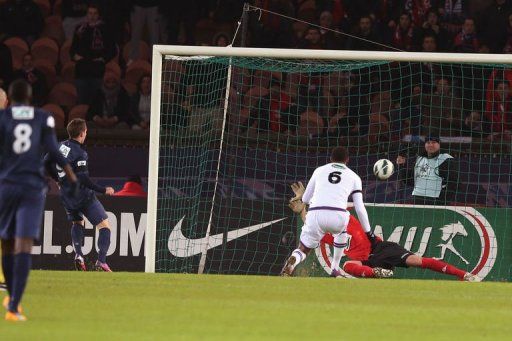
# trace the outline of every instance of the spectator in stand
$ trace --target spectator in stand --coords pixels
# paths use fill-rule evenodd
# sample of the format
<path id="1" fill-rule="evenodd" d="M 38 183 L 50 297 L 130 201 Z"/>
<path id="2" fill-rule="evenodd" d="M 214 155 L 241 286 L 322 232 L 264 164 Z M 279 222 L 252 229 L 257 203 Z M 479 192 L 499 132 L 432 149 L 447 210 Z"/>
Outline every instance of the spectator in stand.
<path id="1" fill-rule="evenodd" d="M 438 9 L 441 19 L 441 26 L 448 31 L 451 36 L 455 35 L 461 29 L 463 21 L 468 14 L 468 8 L 466 0 L 443 0 L 438 2 Z"/>
<path id="2" fill-rule="evenodd" d="M 498 139 L 511 140 L 512 126 L 512 96 L 510 93 L 510 85 L 508 81 L 501 79 L 496 79 L 494 85 L 493 100 L 486 105 L 485 117 L 490 121 L 492 134 L 488 136 L 490 141 Z"/>
<path id="3" fill-rule="evenodd" d="M 426 19 L 426 15 L 429 10 L 431 6 L 432 1 L 428 0 L 404 0 L 404 10 L 409 14 L 412 21 L 412 25 L 416 27 L 420 27 Z"/>
<path id="4" fill-rule="evenodd" d="M 480 49 L 480 43 L 477 37 L 475 29 L 475 24 L 474 19 L 470 18 L 466 18 L 463 25 L 462 29 L 457 35 L 454 40 L 454 49 L 456 52 L 467 53 L 477 53 Z"/>
<path id="5" fill-rule="evenodd" d="M 447 71 L 443 70 L 443 64 L 437 63 L 421 62 L 423 63 L 412 63 L 410 72 L 412 81 L 411 88 L 413 92 L 429 94 L 433 92 L 435 86 L 434 81 L 437 77 Z M 432 35 L 426 35 L 423 39 L 421 52 L 430 52 L 428 53 L 438 52 L 436 38 Z"/>
<path id="6" fill-rule="evenodd" d="M 141 177 L 138 175 L 134 175 L 127 178 L 125 183 L 122 189 L 119 191 L 113 194 L 114 196 L 137 197 L 147 197 L 147 193 L 144 190 L 142 183 Z"/>
<path id="7" fill-rule="evenodd" d="M 381 39 L 380 35 L 373 29 L 373 23 L 371 17 L 368 15 L 364 15 L 359 19 L 359 23 L 354 35 L 363 39 L 350 38 L 347 40 L 347 44 L 346 48 L 349 50 L 356 50 L 369 51 L 382 50 L 381 46 L 372 42 L 380 43 Z"/>
<path id="8" fill-rule="evenodd" d="M 251 115 L 242 131 L 244 131 L 251 127 L 255 127 L 259 130 L 277 132 L 292 131 L 298 123 L 298 117 L 291 112 L 291 102 L 290 98 L 282 89 L 282 82 L 280 79 L 272 78 L 268 95 L 260 99 L 258 104 L 255 108 L 251 110 Z"/>
<path id="9" fill-rule="evenodd" d="M 422 36 L 431 35 L 435 36 L 438 43 L 439 51 L 450 51 L 450 44 L 448 43 L 450 35 L 444 28 L 440 26 L 439 19 L 439 15 L 437 9 L 431 8 L 427 14 L 427 20 L 423 23 L 422 28 Z"/>
<path id="10" fill-rule="evenodd" d="M 464 122 L 462 129 L 462 135 L 474 137 L 479 138 L 484 138 L 488 136 L 490 131 L 489 123 L 485 117 L 483 117 L 481 113 L 477 111 L 472 111 L 465 117 Z"/>
<path id="11" fill-rule="evenodd" d="M 35 106 L 41 106 L 45 104 L 47 99 L 48 91 L 48 86 L 46 78 L 43 72 L 34 67 L 33 61 L 33 57 L 31 53 L 27 53 L 23 58 L 22 67 L 21 69 L 15 71 L 13 75 L 13 79 L 21 78 L 26 80 L 32 87 L 33 91 L 33 99 L 32 101 Z"/>
<path id="12" fill-rule="evenodd" d="M 500 53 L 504 48 L 507 38 L 507 28 L 509 27 L 508 20 L 509 16 L 512 12 L 512 5 L 506 0 L 493 0 L 495 1 L 491 4 L 481 13 L 477 22 L 477 26 L 480 30 L 480 36 L 484 44 L 488 46 L 491 53 Z"/>
<path id="13" fill-rule="evenodd" d="M 416 51 L 418 47 L 418 43 L 419 33 L 412 23 L 411 16 L 405 12 L 400 15 L 399 24 L 395 27 L 390 27 L 394 29 L 391 40 L 391 45 L 401 50 L 406 51 Z"/>
<path id="14" fill-rule="evenodd" d="M 438 131 L 441 136 L 460 136 L 462 132 L 464 107 L 461 98 L 453 93 L 451 84 L 449 78 L 441 77 L 435 80 L 435 90 L 432 94 L 425 96 L 423 102 L 425 106 L 423 109 L 423 124 L 422 124 L 425 136 L 431 131 Z"/>
<path id="15" fill-rule="evenodd" d="M 40 8 L 31 0 L 9 0 L 0 6 L 0 32 L 3 32 L 10 36 L 18 36 L 25 40 L 29 45 L 37 39 L 43 31 L 44 25 L 44 21 Z"/>
<path id="16" fill-rule="evenodd" d="M 138 59 L 139 50 L 139 46 L 145 23 L 147 27 L 149 35 L 149 43 L 150 47 L 158 43 L 159 39 L 159 12 L 158 10 L 159 0 L 132 0 L 131 25 L 132 29 L 130 58 L 127 63 L 129 66 L 131 62 Z"/>
<path id="17" fill-rule="evenodd" d="M 212 46 L 224 47 L 228 46 L 231 42 L 229 36 L 224 32 L 220 32 L 214 35 L 212 42 Z"/>
<path id="18" fill-rule="evenodd" d="M 71 39 L 75 30 L 77 26 L 83 22 L 87 13 L 88 5 L 90 1 L 84 0 L 63 0 L 61 9 L 62 21 L 64 31 L 66 39 Z"/>
<path id="19" fill-rule="evenodd" d="M 331 30 L 338 30 L 333 24 L 333 16 L 331 12 L 327 11 L 323 11 L 320 16 L 320 25 L 322 28 L 320 31 L 323 43 L 324 49 L 332 50 L 343 49 L 346 43 L 343 35 L 335 33 Z M 323 27 L 328 28 L 324 30 Z"/>
<path id="20" fill-rule="evenodd" d="M 508 18 L 507 38 L 507 40 L 503 50 L 503 53 L 511 54 L 512 52 L 512 14 L 510 14 Z"/>
<path id="21" fill-rule="evenodd" d="M 133 124 L 132 129 L 137 130 L 141 129 L 145 130 L 149 129 L 150 124 L 151 110 L 151 76 L 147 74 L 141 77 L 138 82 L 137 87 L 137 93 L 132 96 L 130 102 L 130 110 L 134 125 Z"/>
<path id="22" fill-rule="evenodd" d="M 115 73 L 107 71 L 105 74 L 102 87 L 98 90 L 89 105 L 87 116 L 87 120 L 92 122 L 89 127 L 125 129 L 129 127 L 130 121 L 128 118 L 129 106 L 129 97 L 125 89 L 121 86 L 120 81 Z"/>
<path id="23" fill-rule="evenodd" d="M 310 26 L 306 31 L 304 35 L 303 41 L 301 42 L 300 47 L 304 49 L 324 49 L 324 46 L 322 40 L 322 36 L 319 28 L 312 26 Z"/>
<path id="24" fill-rule="evenodd" d="M 104 23 L 100 18 L 99 8 L 95 5 L 88 5 L 86 21 L 76 28 L 73 38 L 70 54 L 72 60 L 76 62 L 75 73 L 75 83 L 77 90 L 79 104 L 89 104 L 97 90 L 101 87 L 103 77 L 105 70 L 105 64 L 111 60 L 115 55 L 117 51 L 116 47 L 105 27 Z"/>
<path id="25" fill-rule="evenodd" d="M 0 40 L 0 87 L 7 88 L 12 78 L 13 67 L 12 64 L 12 56 L 9 48 Z"/>

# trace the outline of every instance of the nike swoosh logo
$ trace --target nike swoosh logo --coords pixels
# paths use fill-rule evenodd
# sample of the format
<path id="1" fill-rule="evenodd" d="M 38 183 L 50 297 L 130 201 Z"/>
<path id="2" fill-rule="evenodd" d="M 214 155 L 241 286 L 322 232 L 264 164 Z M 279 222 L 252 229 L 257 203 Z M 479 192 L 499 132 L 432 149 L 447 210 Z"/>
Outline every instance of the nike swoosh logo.
<path id="1" fill-rule="evenodd" d="M 202 253 L 206 244 L 208 245 L 207 250 L 214 248 L 223 244 L 223 233 L 197 239 L 191 239 L 184 236 L 182 232 L 182 224 L 185 217 L 183 216 L 173 229 L 168 239 L 168 248 L 171 254 L 177 257 L 184 258 L 193 256 Z M 281 221 L 287 218 L 283 218 L 271 221 L 246 227 L 230 231 L 227 234 L 227 242 L 234 240 L 273 224 Z"/>

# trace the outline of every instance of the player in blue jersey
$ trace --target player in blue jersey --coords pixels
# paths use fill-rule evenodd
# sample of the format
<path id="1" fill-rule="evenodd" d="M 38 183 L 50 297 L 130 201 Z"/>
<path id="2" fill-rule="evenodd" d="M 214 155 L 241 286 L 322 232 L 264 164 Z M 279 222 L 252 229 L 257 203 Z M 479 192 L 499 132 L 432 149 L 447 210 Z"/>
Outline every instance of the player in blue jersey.
<path id="1" fill-rule="evenodd" d="M 59 184 L 61 191 L 61 200 L 66 211 L 68 220 L 72 222 L 71 233 L 72 244 L 75 252 L 75 266 L 76 270 L 87 271 L 82 251 L 84 223 L 84 216 L 99 230 L 98 243 L 98 259 L 95 264 L 96 270 L 110 272 L 112 271 L 106 262 L 107 251 L 110 245 L 110 228 L 108 218 L 104 208 L 96 197 L 95 193 L 111 195 L 115 193 L 113 187 L 103 187 L 96 184 L 89 179 L 88 164 L 88 154 L 82 147 L 87 135 L 87 127 L 86 122 L 82 119 L 75 119 L 68 123 L 67 128 L 69 139 L 60 143 L 59 149 L 61 153 L 69 162 L 80 182 L 79 194 L 75 197 L 69 195 L 69 183 L 61 169 L 57 168 L 52 171 L 52 166 L 48 167 L 52 162 L 51 158 L 47 157 L 47 167 L 51 175 Z"/>
<path id="2" fill-rule="evenodd" d="M 32 91 L 31 86 L 23 80 L 16 80 L 9 86 L 9 98 L 12 105 L 6 109 L 0 111 L 0 236 L 2 247 L 2 259 L 3 271 L 7 285 L 8 295 L 3 302 L 7 310 L 5 319 L 11 321 L 25 321 L 26 317 L 22 315 L 19 306 L 27 281 L 31 265 L 31 252 L 34 240 L 38 238 L 44 206 L 47 185 L 44 173 L 43 156 L 44 149 L 55 159 L 70 183 L 70 189 L 73 193 L 77 187 L 77 179 L 66 159 L 59 152 L 54 130 L 55 122 L 52 116 L 48 113 L 30 106 Z"/>

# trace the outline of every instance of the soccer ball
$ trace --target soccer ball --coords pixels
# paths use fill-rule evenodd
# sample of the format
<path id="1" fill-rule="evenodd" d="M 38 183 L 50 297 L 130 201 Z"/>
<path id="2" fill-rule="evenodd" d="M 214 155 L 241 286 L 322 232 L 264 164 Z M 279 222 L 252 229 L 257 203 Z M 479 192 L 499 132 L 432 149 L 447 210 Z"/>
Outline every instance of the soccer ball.
<path id="1" fill-rule="evenodd" d="M 394 170 L 394 166 L 392 162 L 390 160 L 386 159 L 380 159 L 374 164 L 373 169 L 374 174 L 377 178 L 381 180 L 385 180 L 387 179 L 393 174 Z"/>

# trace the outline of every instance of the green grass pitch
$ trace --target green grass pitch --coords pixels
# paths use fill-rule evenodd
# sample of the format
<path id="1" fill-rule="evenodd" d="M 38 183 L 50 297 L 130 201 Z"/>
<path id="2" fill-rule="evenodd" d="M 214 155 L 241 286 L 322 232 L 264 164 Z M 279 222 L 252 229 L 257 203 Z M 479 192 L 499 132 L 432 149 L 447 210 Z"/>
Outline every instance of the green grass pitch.
<path id="1" fill-rule="evenodd" d="M 465 340 L 469 339 L 506 340 L 512 336 L 512 285 L 508 283 L 470 283 L 453 281 L 403 280 L 348 280 L 325 278 L 291 278 L 246 276 L 162 274 L 32 271 L 23 305 L 29 321 L 25 323 L 11 323 L 0 320 L 0 340 L 107 340 L 246 339 L 324 339 L 421 340 Z"/>

